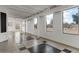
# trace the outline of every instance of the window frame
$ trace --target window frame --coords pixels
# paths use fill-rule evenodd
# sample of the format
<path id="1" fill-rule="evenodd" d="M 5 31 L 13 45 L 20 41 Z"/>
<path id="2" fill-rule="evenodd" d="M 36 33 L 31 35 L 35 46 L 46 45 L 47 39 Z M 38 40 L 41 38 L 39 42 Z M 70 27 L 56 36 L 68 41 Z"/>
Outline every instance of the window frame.
<path id="1" fill-rule="evenodd" d="M 52 31 L 47 31 L 47 17 L 46 16 L 49 15 L 53 14 L 54 15 L 52 12 L 51 14 L 49 14 L 45 15 L 46 23 L 46 27 L 45 25 L 46 29 L 46 32 L 53 32 L 53 28 Z M 53 18 L 54 18 L 54 17 L 53 16 Z M 52 25 L 53 27 L 53 24 Z"/>
<path id="2" fill-rule="evenodd" d="M 34 29 L 38 29 L 38 17 L 35 17 L 33 18 L 34 28 Z M 34 23 L 35 19 L 36 18 L 37 18 L 37 25 L 36 23 L 37 28 L 35 28 L 35 21 Z"/>
<path id="3" fill-rule="evenodd" d="M 74 6 L 70 7 L 66 9 L 62 10 L 62 30 L 63 34 L 75 35 L 79 35 L 79 19 L 78 22 L 78 34 L 70 33 L 68 33 L 64 32 L 63 21 L 64 17 L 63 16 L 63 11 L 71 9 L 78 7 L 79 9 L 79 6 Z M 78 10 L 78 12 L 79 12 L 79 11 Z"/>

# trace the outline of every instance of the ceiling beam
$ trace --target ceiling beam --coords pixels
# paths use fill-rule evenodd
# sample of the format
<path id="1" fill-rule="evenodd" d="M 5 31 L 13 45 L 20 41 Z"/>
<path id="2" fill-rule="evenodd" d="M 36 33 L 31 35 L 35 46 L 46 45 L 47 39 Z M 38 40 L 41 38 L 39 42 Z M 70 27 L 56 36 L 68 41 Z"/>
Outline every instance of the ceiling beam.
<path id="1" fill-rule="evenodd" d="M 47 8 L 45 8 L 45 9 L 40 11 L 36 13 L 26 17 L 27 18 L 31 17 L 35 15 L 37 15 L 44 12 L 45 11 L 49 9 L 50 9 L 50 10 L 59 6 L 55 5 L 52 5 L 54 6 L 51 6 Z"/>

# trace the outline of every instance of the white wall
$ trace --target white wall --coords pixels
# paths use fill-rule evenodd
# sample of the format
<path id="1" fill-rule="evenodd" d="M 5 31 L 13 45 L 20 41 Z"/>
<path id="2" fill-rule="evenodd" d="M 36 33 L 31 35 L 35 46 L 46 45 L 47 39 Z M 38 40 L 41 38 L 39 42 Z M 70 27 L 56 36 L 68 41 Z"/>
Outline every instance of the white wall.
<path id="1" fill-rule="evenodd" d="M 14 35 L 15 39 L 14 37 L 15 41 L 15 43 L 20 43 L 21 40 L 20 39 L 21 35 L 20 37 L 20 33 L 25 31 L 25 20 L 20 18 L 15 18 L 11 17 L 7 19 L 8 21 L 7 22 L 9 23 L 6 23 L 10 25 L 7 26 L 7 32 L 14 32 L 14 33 L 10 35 Z M 16 28 L 17 23 L 20 27 L 19 31 L 18 29 L 17 31 Z M 8 35 L 8 37 L 9 37 L 9 36 Z M 9 38 L 9 40 L 10 40 L 10 39 Z"/>
<path id="2" fill-rule="evenodd" d="M 16 37 L 16 35 L 18 32 L 21 32 L 20 30 L 16 30 L 16 24 L 19 24 L 21 27 L 24 25 L 22 23 L 24 21 L 24 19 L 20 19 L 20 18 L 7 17 L 7 32 L 4 33 L 0 33 L 0 42 L 3 42 L 3 41 L 8 40 L 9 37 L 14 34 L 10 34 L 10 32 L 17 32 L 17 33 L 15 33 L 15 37 Z M 17 38 L 14 39 L 16 40 L 16 43 L 20 41 L 20 36 L 18 36 L 18 39 Z M 10 23 L 10 24 L 9 23 Z M 9 24 L 9 25 L 8 24 Z"/>
<path id="3" fill-rule="evenodd" d="M 15 26 L 16 24 L 20 24 L 20 26 L 22 26 L 21 22 L 22 23 L 23 20 L 24 22 L 24 19 L 11 17 L 13 16 L 12 15 L 6 11 L 10 11 L 8 10 L 7 10 L 4 8 L 0 6 L 0 12 L 8 13 L 7 14 L 7 32 L 5 33 L 0 33 L 0 42 L 2 42 L 6 40 L 8 40 L 8 36 L 10 37 L 10 35 L 8 32 L 12 31 L 12 32 L 16 31 Z M 10 25 L 9 23 L 10 26 L 8 26 L 8 22 L 10 22 Z M 12 34 L 11 33 L 11 35 L 12 35 Z M 9 34 L 9 35 L 8 35 L 8 34 Z"/>
<path id="4" fill-rule="evenodd" d="M 71 6 L 60 6 L 62 7 L 58 7 L 56 8 L 51 10 L 51 13 L 54 13 L 54 21 L 53 19 L 54 26 L 53 24 L 54 28 L 53 32 L 46 32 L 46 27 L 45 26 L 46 24 L 45 17 L 43 17 L 41 16 L 38 20 L 38 28 L 37 32 L 34 30 L 33 25 L 33 21 L 31 20 L 32 21 L 28 24 L 27 22 L 28 26 L 27 24 L 28 30 L 26 30 L 30 33 L 39 35 L 41 36 L 49 39 L 55 41 L 68 45 L 73 46 L 71 47 L 79 48 L 79 35 L 74 35 L 64 34 L 62 31 L 62 10 L 73 7 Z M 38 31 L 38 34 L 37 33 Z"/>
<path id="5" fill-rule="evenodd" d="M 21 27 L 19 28 L 22 28 L 24 24 L 22 23 L 26 20 L 19 18 L 8 17 L 7 20 L 7 29 L 8 33 L 10 31 L 22 31 L 20 30 L 16 30 L 16 26 L 17 24 Z"/>

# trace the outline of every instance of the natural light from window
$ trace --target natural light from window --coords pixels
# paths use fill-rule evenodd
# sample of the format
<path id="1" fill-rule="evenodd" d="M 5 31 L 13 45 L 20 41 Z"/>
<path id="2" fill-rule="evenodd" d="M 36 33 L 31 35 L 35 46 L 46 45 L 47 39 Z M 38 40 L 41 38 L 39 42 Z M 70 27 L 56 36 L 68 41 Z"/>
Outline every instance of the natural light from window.
<path id="1" fill-rule="evenodd" d="M 64 33 L 65 33 L 78 34 L 78 25 L 79 13 L 79 8 L 78 7 L 74 7 L 76 8 L 73 8 L 63 11 L 63 25 Z"/>
<path id="2" fill-rule="evenodd" d="M 53 14 L 49 14 L 51 15 L 47 15 L 46 18 L 46 31 L 50 32 L 53 31 Z"/>
<path id="3" fill-rule="evenodd" d="M 37 29 L 37 18 L 34 18 L 34 28 Z"/>

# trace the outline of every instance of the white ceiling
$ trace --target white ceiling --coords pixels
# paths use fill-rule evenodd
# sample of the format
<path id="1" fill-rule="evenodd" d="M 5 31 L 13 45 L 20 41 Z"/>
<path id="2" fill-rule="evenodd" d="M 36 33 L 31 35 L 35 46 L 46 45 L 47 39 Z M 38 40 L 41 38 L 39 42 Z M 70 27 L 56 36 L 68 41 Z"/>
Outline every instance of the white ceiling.
<path id="1" fill-rule="evenodd" d="M 41 11 L 45 9 L 56 5 L 1 5 L 0 7 L 2 7 L 6 12 L 6 14 L 7 12 L 9 16 L 21 18 L 25 18 L 31 15 Z"/>

